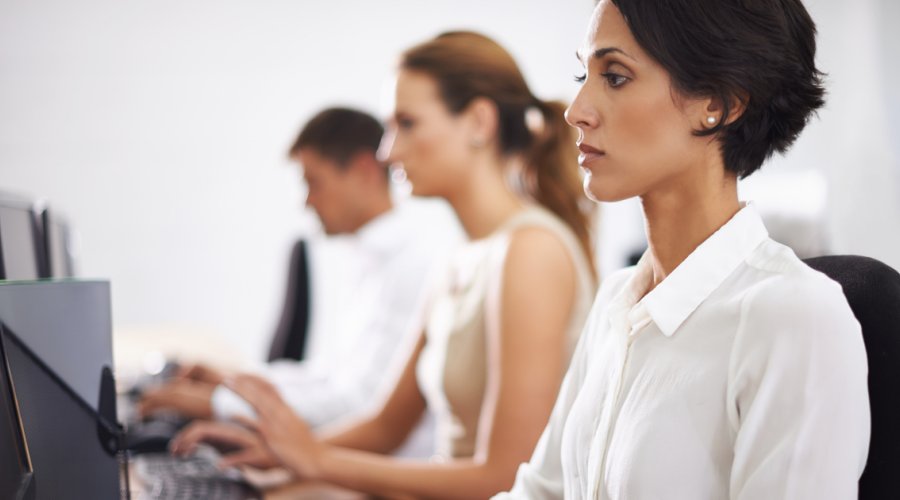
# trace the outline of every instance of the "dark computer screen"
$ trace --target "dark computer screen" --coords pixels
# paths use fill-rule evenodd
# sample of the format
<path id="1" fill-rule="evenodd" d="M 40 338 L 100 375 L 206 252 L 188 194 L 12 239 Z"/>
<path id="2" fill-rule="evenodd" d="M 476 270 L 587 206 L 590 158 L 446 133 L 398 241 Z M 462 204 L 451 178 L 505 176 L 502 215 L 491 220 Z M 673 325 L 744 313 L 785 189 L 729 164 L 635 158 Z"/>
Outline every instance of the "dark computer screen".
<path id="1" fill-rule="evenodd" d="M 83 399 L 91 404 L 93 408 L 100 410 L 100 387 L 103 367 L 113 368 L 110 284 L 105 281 L 71 280 L 45 280 L 36 283 L 8 282 L 0 281 L 0 320 L 6 325 Z"/>
<path id="2" fill-rule="evenodd" d="M 29 487 L 31 480 L 31 467 L 25 443 L 18 412 L 10 383 L 8 368 L 2 342 L 2 335 L 0 335 L 0 500 L 20 500 L 24 498 L 24 490 Z"/>
<path id="3" fill-rule="evenodd" d="M 0 252 L 2 252 L 2 278 L 9 280 L 33 280 L 40 277 L 39 259 L 35 226 L 35 220 L 32 212 L 26 208 L 22 207 L 3 204 L 0 208 Z"/>
<path id="4" fill-rule="evenodd" d="M 127 497 L 127 483 L 125 479 L 124 453 L 117 451 L 119 443 L 118 429 L 105 420 L 73 391 L 47 366 L 5 325 L 0 325 L 0 332 L 7 357 L 10 377 L 14 388 L 35 479 L 37 500 L 53 500 L 65 498 L 80 498 L 102 500 L 117 500 Z"/>

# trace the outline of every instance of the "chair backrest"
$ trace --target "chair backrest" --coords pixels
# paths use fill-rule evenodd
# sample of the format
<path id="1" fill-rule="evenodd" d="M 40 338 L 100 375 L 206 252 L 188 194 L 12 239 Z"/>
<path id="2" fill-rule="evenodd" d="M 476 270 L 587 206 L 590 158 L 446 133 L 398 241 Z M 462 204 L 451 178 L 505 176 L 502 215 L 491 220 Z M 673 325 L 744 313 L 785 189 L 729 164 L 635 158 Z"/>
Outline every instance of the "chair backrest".
<path id="1" fill-rule="evenodd" d="M 807 265 L 825 274 L 840 284 L 851 308 L 861 326 L 869 364 L 869 376 L 868 380 L 872 425 L 871 439 L 867 464 L 859 483 L 859 500 L 897 498 L 900 494 L 900 408 L 900 274 L 888 266 L 871 258 L 856 256 L 826 256 L 803 260 Z"/>
<path id="2" fill-rule="evenodd" d="M 270 348 L 269 361 L 280 359 L 287 359 L 302 360 L 305 354 L 306 340 L 309 326 L 310 302 L 309 266 L 305 240 L 299 240 L 295 245 L 292 252 L 289 269 L 288 283 L 281 317 Z"/>

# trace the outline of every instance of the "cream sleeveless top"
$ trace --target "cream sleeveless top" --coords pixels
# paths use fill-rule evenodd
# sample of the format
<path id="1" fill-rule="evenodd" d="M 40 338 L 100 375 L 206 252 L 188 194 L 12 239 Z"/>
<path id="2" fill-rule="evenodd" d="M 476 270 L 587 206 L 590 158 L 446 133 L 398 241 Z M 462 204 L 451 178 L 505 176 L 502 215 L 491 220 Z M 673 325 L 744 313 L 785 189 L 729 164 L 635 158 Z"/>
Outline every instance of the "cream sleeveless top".
<path id="1" fill-rule="evenodd" d="M 562 220 L 544 208 L 534 205 L 515 215 L 490 236 L 463 244 L 453 255 L 444 273 L 435 280 L 425 324 L 426 343 L 417 363 L 416 374 L 419 387 L 435 417 L 435 457 L 444 459 L 471 457 L 474 453 L 479 420 L 487 382 L 487 332 L 486 302 L 500 303 L 498 299 L 506 253 L 511 235 L 515 230 L 524 227 L 540 227 L 549 230 L 563 242 L 575 265 L 577 273 L 577 290 L 566 334 L 566 369 L 590 308 L 596 288 L 588 263 L 575 234 Z"/>

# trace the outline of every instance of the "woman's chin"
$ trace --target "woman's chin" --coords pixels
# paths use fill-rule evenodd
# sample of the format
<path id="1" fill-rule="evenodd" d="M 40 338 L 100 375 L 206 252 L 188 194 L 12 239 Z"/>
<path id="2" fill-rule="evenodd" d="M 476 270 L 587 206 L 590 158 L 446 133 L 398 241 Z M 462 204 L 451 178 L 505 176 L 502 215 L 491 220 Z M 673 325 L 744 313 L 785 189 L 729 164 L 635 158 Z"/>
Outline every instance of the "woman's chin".
<path id="1" fill-rule="evenodd" d="M 589 174 L 585 179 L 584 184 L 584 192 L 588 198 L 596 202 L 619 202 L 637 195 L 626 190 L 616 188 L 612 183 L 603 181 Z"/>
<path id="2" fill-rule="evenodd" d="M 602 202 L 607 201 L 605 195 L 607 190 L 603 188 L 602 183 L 600 182 L 588 171 L 584 177 L 583 186 L 585 195 L 594 202 Z"/>

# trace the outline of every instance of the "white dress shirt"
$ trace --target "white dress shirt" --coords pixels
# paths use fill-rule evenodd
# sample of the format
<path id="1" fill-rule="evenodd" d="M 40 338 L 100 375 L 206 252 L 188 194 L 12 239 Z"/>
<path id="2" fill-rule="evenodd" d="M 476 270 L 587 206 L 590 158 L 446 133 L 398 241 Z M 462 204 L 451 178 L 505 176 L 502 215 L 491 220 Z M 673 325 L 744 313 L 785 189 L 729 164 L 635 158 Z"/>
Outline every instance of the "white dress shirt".
<path id="1" fill-rule="evenodd" d="M 520 466 L 513 490 L 494 499 L 648 499 L 761 499 L 856 499 L 858 479 L 866 463 L 870 429 L 866 354 L 859 326 L 838 284 L 802 263 L 789 248 L 770 240 L 753 203 L 744 207 L 648 294 L 653 273 L 646 253 L 637 266 L 614 273 L 602 285 L 550 419 L 530 462 Z"/>
<path id="2" fill-rule="evenodd" d="M 425 200 L 408 200 L 390 211 L 375 218 L 352 235 L 312 241 L 310 245 L 312 308 L 307 358 L 300 362 L 282 360 L 271 363 L 259 370 L 259 374 L 274 384 L 285 401 L 314 428 L 363 410 L 370 404 L 400 343 L 416 314 L 429 270 L 462 238 L 462 230 L 450 209 Z M 227 420 L 237 414 L 252 415 L 249 405 L 228 389 L 220 385 L 213 394 L 212 405 L 217 418 Z"/>

